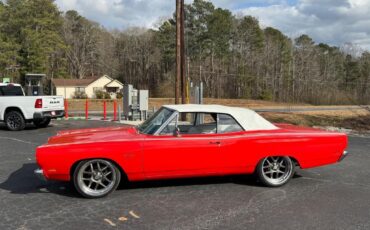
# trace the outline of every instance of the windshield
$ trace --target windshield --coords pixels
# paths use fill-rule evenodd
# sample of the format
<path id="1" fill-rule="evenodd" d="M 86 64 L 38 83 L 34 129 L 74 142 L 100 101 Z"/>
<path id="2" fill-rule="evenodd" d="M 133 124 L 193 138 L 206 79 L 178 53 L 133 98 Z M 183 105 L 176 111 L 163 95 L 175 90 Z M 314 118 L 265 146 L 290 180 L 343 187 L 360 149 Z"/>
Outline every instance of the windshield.
<path id="1" fill-rule="evenodd" d="M 162 108 L 159 110 L 152 116 L 142 124 L 138 126 L 138 130 L 142 133 L 149 134 L 153 134 L 161 127 L 163 123 L 167 121 L 169 117 L 173 114 L 173 111 L 170 110 L 165 108 Z"/>

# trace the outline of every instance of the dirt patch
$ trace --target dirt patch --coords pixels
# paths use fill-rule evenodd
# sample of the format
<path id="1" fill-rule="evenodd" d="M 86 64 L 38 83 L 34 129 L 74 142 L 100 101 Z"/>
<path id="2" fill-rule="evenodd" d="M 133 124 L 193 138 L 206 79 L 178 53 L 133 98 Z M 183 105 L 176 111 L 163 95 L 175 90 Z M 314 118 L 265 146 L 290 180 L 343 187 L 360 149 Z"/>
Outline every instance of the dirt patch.
<path id="1" fill-rule="evenodd" d="M 288 123 L 296 125 L 306 126 L 310 127 L 314 126 L 329 127 L 335 127 L 354 130 L 358 132 L 368 132 L 370 129 L 370 113 L 362 112 L 350 113 L 352 112 L 346 112 L 338 113 L 338 111 L 330 111 L 332 112 L 312 113 L 307 112 L 301 113 L 261 113 L 261 115 L 271 122 L 278 123 Z"/>
<path id="2" fill-rule="evenodd" d="M 231 106 L 240 107 L 252 108 L 263 107 L 291 107 L 292 105 L 297 106 L 310 106 L 306 104 L 299 104 L 283 103 L 268 101 L 257 100 L 239 99 L 223 99 L 205 98 L 204 101 L 205 104 L 215 104 Z M 150 98 L 149 102 L 149 106 L 150 108 L 154 107 L 158 108 L 162 106 L 163 105 L 174 104 L 175 102 L 174 98 Z"/>

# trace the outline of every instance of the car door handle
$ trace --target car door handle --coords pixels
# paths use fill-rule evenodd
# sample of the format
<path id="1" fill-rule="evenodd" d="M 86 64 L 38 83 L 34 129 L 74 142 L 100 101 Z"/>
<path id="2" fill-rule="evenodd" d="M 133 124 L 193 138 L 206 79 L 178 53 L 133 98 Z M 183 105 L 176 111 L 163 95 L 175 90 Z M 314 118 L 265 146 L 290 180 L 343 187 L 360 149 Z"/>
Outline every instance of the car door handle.
<path id="1" fill-rule="evenodd" d="M 218 141 L 215 142 L 209 142 L 209 144 L 220 145 L 222 143 Z"/>

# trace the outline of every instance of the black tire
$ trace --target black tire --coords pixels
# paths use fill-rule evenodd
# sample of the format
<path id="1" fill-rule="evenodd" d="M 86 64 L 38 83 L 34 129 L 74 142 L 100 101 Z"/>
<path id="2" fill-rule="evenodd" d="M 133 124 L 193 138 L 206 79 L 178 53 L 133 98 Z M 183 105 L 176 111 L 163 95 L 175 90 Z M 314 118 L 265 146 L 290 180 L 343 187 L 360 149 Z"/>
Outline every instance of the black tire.
<path id="1" fill-rule="evenodd" d="M 267 157 L 261 160 L 257 166 L 256 171 L 256 175 L 262 184 L 268 187 L 279 187 L 284 185 L 291 179 L 294 174 L 295 170 L 295 165 L 293 161 L 289 157 L 285 156 L 281 156 L 275 157 Z"/>
<path id="2" fill-rule="evenodd" d="M 46 128 L 49 124 L 51 122 L 51 118 L 45 117 L 47 118 L 44 118 L 39 120 L 35 120 L 33 121 L 34 125 L 38 128 Z"/>
<path id="3" fill-rule="evenodd" d="M 18 111 L 11 111 L 5 114 L 5 124 L 6 124 L 8 129 L 12 131 L 19 131 L 24 129 L 26 125 L 25 119 L 24 118 L 22 114 Z"/>
<path id="4" fill-rule="evenodd" d="M 115 164 L 109 161 L 101 159 L 93 159 L 80 162 L 77 166 L 73 173 L 73 183 L 75 188 L 83 197 L 88 198 L 101 198 L 106 196 L 116 190 L 119 184 L 121 179 L 121 175 L 120 171 Z M 103 175 L 108 173 L 108 176 Z M 103 170 L 106 166 L 107 168 Z"/>

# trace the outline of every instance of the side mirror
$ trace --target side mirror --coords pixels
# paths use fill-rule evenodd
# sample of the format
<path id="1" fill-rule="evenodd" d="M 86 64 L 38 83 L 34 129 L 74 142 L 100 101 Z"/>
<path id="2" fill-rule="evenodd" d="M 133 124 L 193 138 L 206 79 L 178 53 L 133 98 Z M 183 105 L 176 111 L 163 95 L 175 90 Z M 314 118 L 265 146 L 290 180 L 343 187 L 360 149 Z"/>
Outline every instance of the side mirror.
<path id="1" fill-rule="evenodd" d="M 176 137 L 180 137 L 181 136 L 179 127 L 176 127 L 173 133 L 174 136 Z"/>

